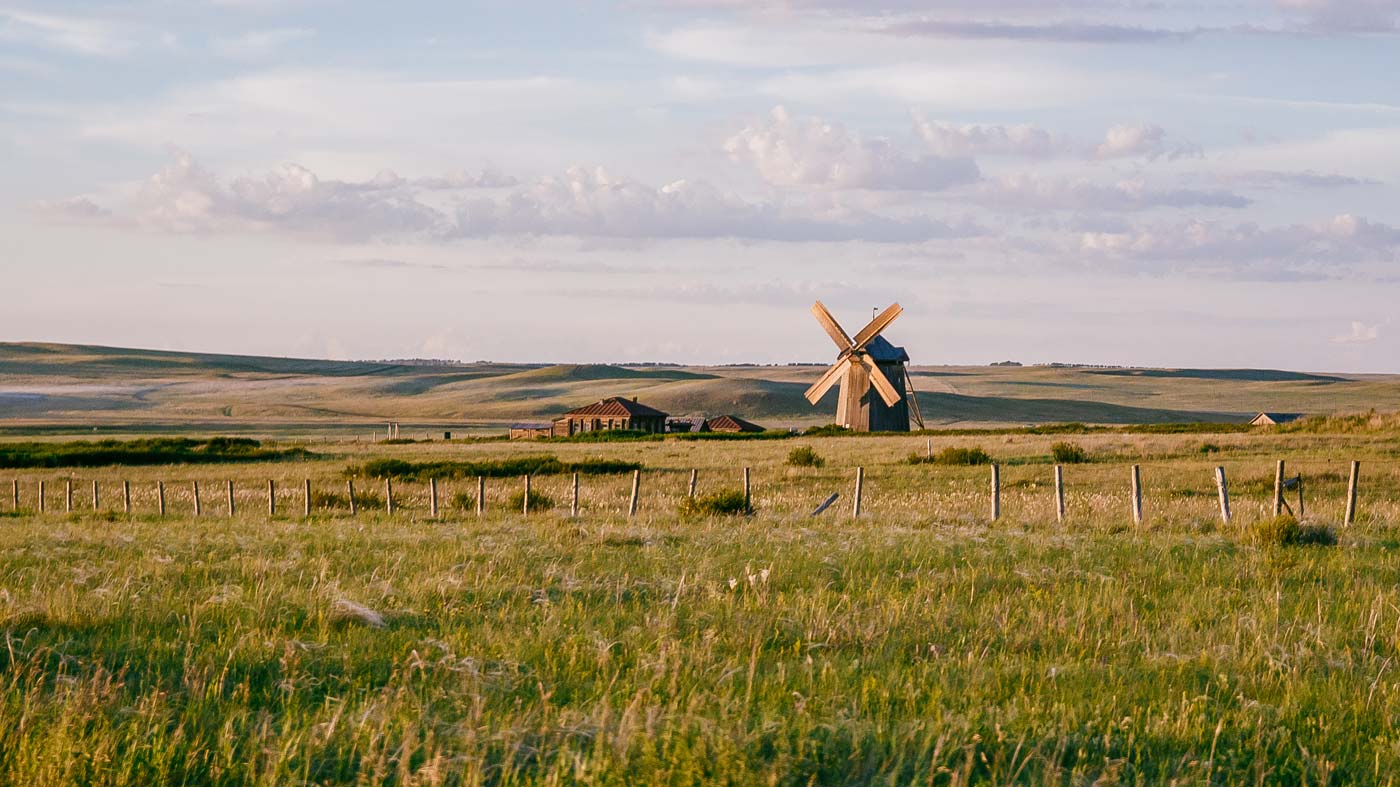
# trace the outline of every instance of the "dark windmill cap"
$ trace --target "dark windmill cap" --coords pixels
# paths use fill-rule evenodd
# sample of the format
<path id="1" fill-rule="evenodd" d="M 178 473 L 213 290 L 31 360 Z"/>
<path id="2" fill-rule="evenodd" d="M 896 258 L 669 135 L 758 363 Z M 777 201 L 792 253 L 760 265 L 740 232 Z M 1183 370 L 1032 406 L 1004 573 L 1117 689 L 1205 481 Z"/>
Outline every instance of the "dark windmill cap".
<path id="1" fill-rule="evenodd" d="M 865 346 L 865 351 L 873 361 L 884 363 L 892 363 L 897 362 L 906 363 L 910 360 L 904 348 L 895 346 L 881 336 L 877 336 Z"/>

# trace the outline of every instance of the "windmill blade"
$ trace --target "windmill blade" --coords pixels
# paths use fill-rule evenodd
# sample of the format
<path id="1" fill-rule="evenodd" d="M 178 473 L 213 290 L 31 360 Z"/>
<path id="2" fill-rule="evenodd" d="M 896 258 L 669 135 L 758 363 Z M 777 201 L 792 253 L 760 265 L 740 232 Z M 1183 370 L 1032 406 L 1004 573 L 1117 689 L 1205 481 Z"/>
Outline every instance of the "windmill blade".
<path id="1" fill-rule="evenodd" d="M 813 315 L 836 344 L 841 351 L 845 352 L 852 348 L 853 344 L 852 340 L 841 327 L 827 309 L 820 301 L 816 301 L 811 309 Z"/>
<path id="2" fill-rule="evenodd" d="M 849 357 L 842 357 L 836 364 L 832 365 L 822 377 L 804 393 L 805 397 L 811 404 L 816 405 L 827 391 L 836 384 L 849 367 L 851 362 Z"/>
<path id="3" fill-rule="evenodd" d="M 860 354 L 858 358 L 860 363 L 865 367 L 869 374 L 870 380 L 887 406 L 894 407 L 900 400 L 900 394 L 893 386 L 880 368 L 868 355 Z"/>
<path id="4" fill-rule="evenodd" d="M 902 308 L 898 303 L 894 303 L 884 311 L 877 316 L 858 333 L 853 341 L 852 348 L 857 351 L 862 349 L 902 313 Z"/>

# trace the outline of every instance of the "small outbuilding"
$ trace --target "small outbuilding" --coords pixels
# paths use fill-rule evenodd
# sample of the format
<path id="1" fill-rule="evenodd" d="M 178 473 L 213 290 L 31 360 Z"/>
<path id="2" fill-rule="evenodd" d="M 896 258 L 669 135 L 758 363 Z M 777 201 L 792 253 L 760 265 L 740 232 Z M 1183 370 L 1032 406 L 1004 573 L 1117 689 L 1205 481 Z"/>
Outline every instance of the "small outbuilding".
<path id="1" fill-rule="evenodd" d="M 714 418 L 707 419 L 706 424 L 709 431 L 729 433 L 754 433 L 766 431 L 764 427 L 733 415 L 722 415 Z"/>
<path id="2" fill-rule="evenodd" d="M 708 431 L 707 421 L 702 417 L 668 417 L 666 429 L 667 433 L 692 434 Z"/>
<path id="3" fill-rule="evenodd" d="M 552 423 L 519 423 L 511 425 L 509 434 L 510 440 L 544 438 L 552 436 Z"/>
<path id="4" fill-rule="evenodd" d="M 1260 412 L 1249 422 L 1251 426 L 1267 426 L 1278 425 L 1292 422 L 1301 418 L 1303 414 L 1295 413 L 1269 412 Z"/>
<path id="5" fill-rule="evenodd" d="M 636 398 L 611 397 L 589 405 L 570 411 L 554 421 L 552 427 L 552 436 L 567 437 L 588 432 L 612 430 L 630 430 L 663 434 L 666 430 L 668 414 L 637 402 Z"/>

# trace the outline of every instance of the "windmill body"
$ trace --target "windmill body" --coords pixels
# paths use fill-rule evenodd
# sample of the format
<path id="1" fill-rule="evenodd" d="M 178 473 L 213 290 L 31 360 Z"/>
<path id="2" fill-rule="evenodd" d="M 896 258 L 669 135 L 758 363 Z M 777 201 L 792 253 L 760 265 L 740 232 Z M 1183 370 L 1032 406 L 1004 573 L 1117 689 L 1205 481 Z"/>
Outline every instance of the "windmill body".
<path id="1" fill-rule="evenodd" d="M 820 301 L 812 307 L 812 313 L 839 349 L 838 359 L 806 393 L 806 398 L 815 406 L 831 387 L 840 384 L 836 423 L 854 431 L 910 431 L 910 404 L 917 408 L 904 366 L 910 360 L 905 350 L 890 343 L 879 334 L 903 311 L 896 303 L 877 316 L 853 338 L 847 335 Z"/>

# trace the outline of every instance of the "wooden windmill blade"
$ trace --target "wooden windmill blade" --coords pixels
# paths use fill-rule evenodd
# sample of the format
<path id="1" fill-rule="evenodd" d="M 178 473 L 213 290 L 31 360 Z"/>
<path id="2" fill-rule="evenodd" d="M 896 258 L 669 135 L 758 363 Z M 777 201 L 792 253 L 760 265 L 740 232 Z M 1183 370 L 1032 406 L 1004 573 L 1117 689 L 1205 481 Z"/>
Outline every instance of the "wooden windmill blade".
<path id="1" fill-rule="evenodd" d="M 870 382 L 877 391 L 887 406 L 893 407 L 898 404 L 901 398 L 900 392 L 895 388 L 875 362 L 867 354 L 860 353 L 855 356 L 868 373 Z"/>
<path id="2" fill-rule="evenodd" d="M 821 378 L 805 392 L 804 396 L 812 404 L 816 405 L 829 389 L 839 381 L 849 368 L 851 363 L 849 356 L 843 356 L 837 363 L 833 364 Z"/>
<path id="3" fill-rule="evenodd" d="M 851 351 L 855 344 L 833 317 L 821 301 L 816 301 L 811 309 L 812 313 L 822 327 L 843 352 Z"/>
<path id="4" fill-rule="evenodd" d="M 898 303 L 894 303 L 873 319 L 857 334 L 852 342 L 851 347 L 856 350 L 862 349 L 877 336 L 903 312 L 902 308 Z"/>

